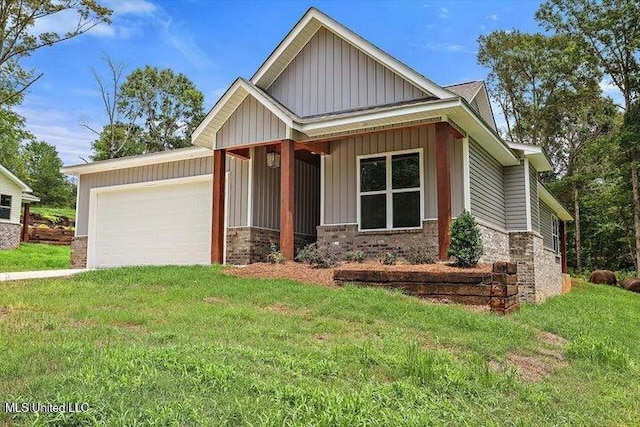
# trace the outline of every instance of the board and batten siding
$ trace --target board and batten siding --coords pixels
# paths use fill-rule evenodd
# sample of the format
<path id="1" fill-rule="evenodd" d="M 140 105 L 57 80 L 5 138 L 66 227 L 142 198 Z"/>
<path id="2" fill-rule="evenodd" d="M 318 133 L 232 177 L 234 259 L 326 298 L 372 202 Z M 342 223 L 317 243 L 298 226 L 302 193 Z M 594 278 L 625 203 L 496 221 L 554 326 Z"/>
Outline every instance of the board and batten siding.
<path id="1" fill-rule="evenodd" d="M 89 197 L 91 189 L 110 186 L 163 180 L 201 175 L 212 174 L 212 156 L 157 164 L 81 175 L 79 179 L 78 188 L 79 195 L 78 200 L 76 224 L 76 236 L 86 236 L 88 232 Z M 227 164 L 230 171 L 229 180 L 230 195 L 229 200 L 229 226 L 242 225 L 242 220 L 246 226 L 247 200 L 247 191 L 248 162 L 227 156 Z M 148 214 L 153 215 L 153 211 Z M 245 212 L 244 217 L 241 212 Z"/>
<path id="2" fill-rule="evenodd" d="M 553 219 L 554 213 L 552 209 L 547 205 L 543 202 L 541 200 L 539 204 L 540 218 L 540 232 L 543 238 L 544 247 L 553 250 Z"/>
<path id="3" fill-rule="evenodd" d="M 266 147 L 255 147 L 253 157 L 254 172 L 253 179 L 253 213 L 252 226 L 275 230 L 280 230 L 280 168 L 267 168 L 266 163 Z M 316 235 L 316 227 L 319 223 L 320 206 L 319 195 L 320 187 L 319 168 L 303 161 L 296 160 L 294 174 L 294 232 L 309 235 Z"/>
<path id="4" fill-rule="evenodd" d="M 268 93 L 296 114 L 301 117 L 353 109 L 358 109 L 404 101 L 426 98 L 430 96 L 341 38 L 322 26 L 268 89 Z"/>
<path id="5" fill-rule="evenodd" d="M 285 139 L 287 134 L 286 129 L 286 125 L 275 115 L 249 94 L 235 111 L 218 131 L 216 135 L 216 148 L 222 148 L 243 145 L 259 142 Z"/>
<path id="6" fill-rule="evenodd" d="M 11 208 L 9 220 L 0 219 L 3 222 L 9 222 L 19 224 L 21 215 L 22 193 L 22 189 L 14 181 L 7 178 L 4 174 L 0 172 L 0 194 L 11 196 Z"/>
<path id="7" fill-rule="evenodd" d="M 505 194 L 506 216 L 506 228 L 510 231 L 527 231 L 527 208 L 525 190 L 525 170 L 523 160 L 520 165 L 504 167 L 504 182 Z"/>
<path id="8" fill-rule="evenodd" d="M 339 224 L 354 224 L 358 222 L 357 213 L 357 156 L 362 155 L 423 148 L 424 203 L 425 219 L 437 219 L 437 198 L 435 144 L 435 126 L 417 128 L 389 131 L 381 133 L 350 137 L 330 143 L 330 155 L 325 156 L 324 187 L 325 191 L 324 216 L 324 225 Z M 455 217 L 464 207 L 462 141 L 449 137 L 449 145 L 451 149 L 451 167 L 452 213 Z"/>
<path id="9" fill-rule="evenodd" d="M 540 232 L 540 224 L 539 201 L 537 187 L 537 183 L 538 181 L 537 176 L 538 174 L 535 168 L 529 162 L 530 189 L 530 197 L 531 215 L 532 227 L 533 231 Z"/>
<path id="10" fill-rule="evenodd" d="M 504 177 L 503 166 L 476 142 L 469 138 L 469 161 L 471 213 L 477 218 L 486 222 L 504 229 L 506 225 L 505 192 Z"/>

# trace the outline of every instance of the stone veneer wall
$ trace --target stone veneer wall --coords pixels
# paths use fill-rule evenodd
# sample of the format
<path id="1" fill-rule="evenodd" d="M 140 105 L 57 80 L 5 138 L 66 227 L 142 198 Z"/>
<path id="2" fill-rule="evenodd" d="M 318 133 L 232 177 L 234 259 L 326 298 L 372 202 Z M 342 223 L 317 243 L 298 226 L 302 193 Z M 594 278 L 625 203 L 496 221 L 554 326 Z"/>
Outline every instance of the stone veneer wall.
<path id="1" fill-rule="evenodd" d="M 273 244 L 279 246 L 280 234 L 278 230 L 267 229 L 256 227 L 235 227 L 227 229 L 227 251 L 226 262 L 230 264 L 243 265 L 258 262 L 265 262 Z M 316 241 L 316 236 L 294 233 L 294 247 L 296 253 L 305 246 Z"/>
<path id="2" fill-rule="evenodd" d="M 70 264 L 71 268 L 86 268 L 87 264 L 87 236 L 78 236 L 73 239 L 71 245 Z"/>
<path id="3" fill-rule="evenodd" d="M 517 264 L 517 277 L 519 292 L 519 300 L 523 302 L 536 302 L 535 276 L 535 266 L 534 259 L 535 255 L 534 244 L 534 240 L 537 236 L 532 232 L 511 232 L 509 235 L 509 241 L 511 261 Z"/>
<path id="4" fill-rule="evenodd" d="M 339 259 L 343 259 L 347 251 L 362 250 L 367 258 L 377 258 L 381 253 L 392 251 L 402 257 L 410 248 L 412 243 L 426 243 L 434 258 L 438 256 L 438 233 L 436 220 L 424 220 L 422 229 L 412 230 L 367 231 L 359 232 L 357 224 L 334 225 L 317 226 L 318 244 L 324 247 Z"/>
<path id="5" fill-rule="evenodd" d="M 561 259 L 553 251 L 543 247 L 542 241 L 539 247 L 536 243 L 535 252 L 536 256 L 535 263 L 536 301 L 541 302 L 552 296 L 561 294 L 563 289 L 563 281 Z"/>
<path id="6" fill-rule="evenodd" d="M 507 262 L 511 262 L 509 233 L 504 231 L 500 231 L 482 224 L 478 224 L 481 233 L 484 249 L 484 253 L 479 262 L 484 263 Z"/>
<path id="7" fill-rule="evenodd" d="M 0 222 L 0 249 L 12 249 L 17 248 L 20 244 L 20 236 L 22 227 L 21 224 L 8 223 Z"/>

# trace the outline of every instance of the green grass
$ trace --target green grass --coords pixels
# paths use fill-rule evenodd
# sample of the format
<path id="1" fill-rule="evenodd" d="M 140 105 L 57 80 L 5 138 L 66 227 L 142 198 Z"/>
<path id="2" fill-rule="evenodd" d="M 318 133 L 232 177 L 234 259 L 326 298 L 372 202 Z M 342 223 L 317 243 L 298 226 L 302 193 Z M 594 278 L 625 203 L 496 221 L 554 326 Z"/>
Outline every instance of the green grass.
<path id="1" fill-rule="evenodd" d="M 70 247 L 44 244 L 22 243 L 17 249 L 7 250 L 0 250 L 0 272 L 33 271 L 40 270 L 63 269 L 69 268 L 70 258 Z"/>
<path id="2" fill-rule="evenodd" d="M 0 283 L 0 401 L 87 402 L 91 410 L 81 414 L 0 414 L 0 424 L 19 425 L 317 425 L 321 426 L 416 425 L 522 426 L 637 425 L 640 417 L 640 296 L 619 289 L 578 283 L 570 295 L 555 298 L 543 305 L 525 305 L 518 314 L 506 317 L 468 311 L 459 307 L 430 304 L 392 292 L 350 287 L 330 289 L 282 280 L 237 279 L 223 275 L 217 267 L 163 267 L 96 271 L 67 279 Z M 538 383 L 524 380 L 511 369 L 492 369 L 504 363 L 510 353 L 530 357 L 550 347 L 538 339 L 540 331 L 550 331 L 569 340 L 563 351 L 567 362 Z"/>
<path id="3" fill-rule="evenodd" d="M 39 214 L 44 218 L 49 220 L 55 223 L 61 217 L 65 217 L 69 218 L 73 220 L 75 219 L 76 212 L 74 208 L 65 208 L 44 206 L 40 206 L 36 204 L 33 204 L 30 209 L 30 212 Z"/>

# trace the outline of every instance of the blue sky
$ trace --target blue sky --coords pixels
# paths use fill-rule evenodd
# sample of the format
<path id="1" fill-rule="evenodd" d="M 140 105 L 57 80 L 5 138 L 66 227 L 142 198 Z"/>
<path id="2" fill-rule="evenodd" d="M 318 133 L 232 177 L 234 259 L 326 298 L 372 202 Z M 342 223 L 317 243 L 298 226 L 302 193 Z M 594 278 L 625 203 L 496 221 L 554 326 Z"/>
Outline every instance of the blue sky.
<path id="1" fill-rule="evenodd" d="M 348 2 L 344 1 L 209 1 L 203 0 L 167 1 L 145 0 L 98 0 L 114 10 L 112 26 L 100 26 L 77 38 L 37 52 L 24 63 L 45 75 L 31 88 L 19 112 L 27 119 L 27 128 L 40 139 L 57 146 L 64 164 L 75 164 L 89 158 L 93 134 L 83 127 L 83 123 L 99 129 L 107 121 L 92 72 L 92 66 L 99 73 L 106 73 L 107 69 L 101 58 L 105 55 L 126 65 L 126 74 L 136 68 L 149 65 L 185 73 L 205 95 L 205 110 L 209 110 L 237 76 L 249 78 L 310 6 L 315 6 L 358 34 L 439 84 L 448 84 L 486 78 L 488 71 L 476 64 L 477 36 L 499 29 L 539 30 L 533 18 L 540 1 L 369 1 Z M 68 15 L 40 24 L 44 28 L 64 28 L 70 21 Z"/>

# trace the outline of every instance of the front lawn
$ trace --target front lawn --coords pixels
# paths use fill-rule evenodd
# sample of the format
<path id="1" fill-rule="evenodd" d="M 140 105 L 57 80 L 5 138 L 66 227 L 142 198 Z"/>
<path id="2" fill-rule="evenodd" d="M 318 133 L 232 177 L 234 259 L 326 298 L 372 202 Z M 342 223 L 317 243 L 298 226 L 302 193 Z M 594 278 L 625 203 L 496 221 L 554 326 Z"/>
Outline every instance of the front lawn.
<path id="1" fill-rule="evenodd" d="M 70 247 L 44 244 L 26 243 L 22 243 L 17 249 L 5 250 L 0 250 L 0 272 L 30 271 L 60 269 L 68 269 L 70 264 Z"/>
<path id="2" fill-rule="evenodd" d="M 282 280 L 263 280 L 227 277 L 218 267 L 163 267 L 96 271 L 65 279 L 0 283 L 0 401 L 53 403 L 87 402 L 89 412 L 70 414 L 0 414 L 0 424 L 25 425 L 309 425 L 332 426 L 381 425 L 523 425 L 527 426 L 590 425 L 637 425 L 640 415 L 640 295 L 613 288 L 576 283 L 572 293 L 539 306 L 525 305 L 517 315 L 505 317 L 471 311 L 459 307 L 432 304 L 383 290 L 350 287 L 334 289 Z"/>

